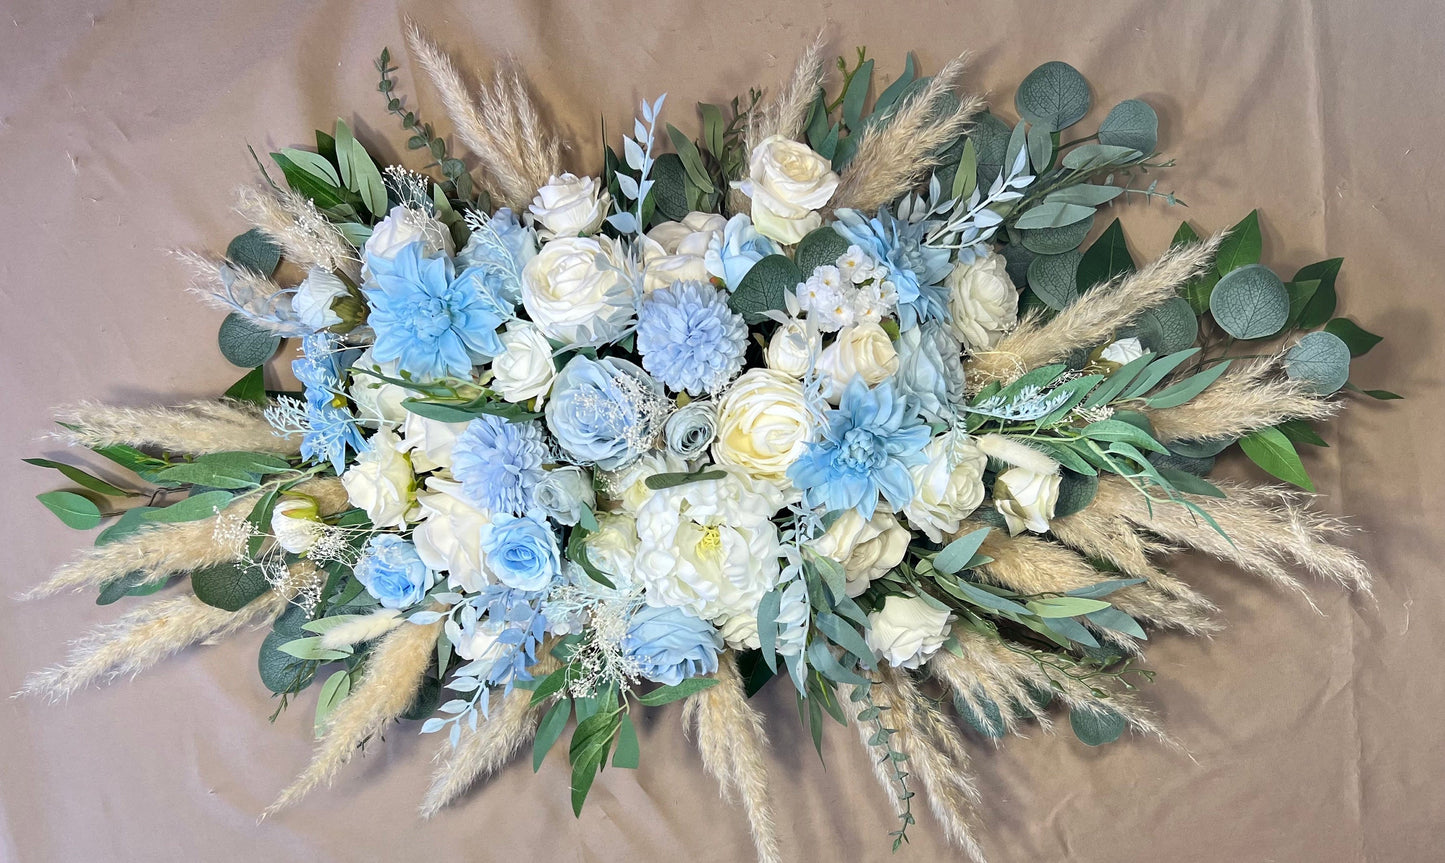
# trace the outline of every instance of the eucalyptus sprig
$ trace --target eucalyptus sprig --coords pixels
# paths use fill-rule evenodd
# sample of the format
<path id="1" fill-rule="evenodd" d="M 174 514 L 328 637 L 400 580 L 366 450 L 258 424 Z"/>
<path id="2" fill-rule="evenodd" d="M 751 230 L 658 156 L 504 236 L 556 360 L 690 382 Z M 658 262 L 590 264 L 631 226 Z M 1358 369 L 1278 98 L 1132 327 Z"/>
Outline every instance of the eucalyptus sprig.
<path id="1" fill-rule="evenodd" d="M 403 128 L 412 134 L 406 143 L 409 150 L 425 150 L 432 159 L 424 168 L 438 168 L 446 179 L 440 184 L 448 197 L 463 201 L 471 201 L 475 193 L 473 182 L 463 161 L 449 155 L 446 141 L 435 134 L 431 124 L 420 120 L 414 111 L 406 110 L 401 99 L 394 92 L 395 82 L 390 75 L 398 69 L 390 64 L 391 59 L 388 48 L 384 48 L 374 63 L 380 77 L 377 88 L 386 100 L 387 112 L 400 119 Z"/>

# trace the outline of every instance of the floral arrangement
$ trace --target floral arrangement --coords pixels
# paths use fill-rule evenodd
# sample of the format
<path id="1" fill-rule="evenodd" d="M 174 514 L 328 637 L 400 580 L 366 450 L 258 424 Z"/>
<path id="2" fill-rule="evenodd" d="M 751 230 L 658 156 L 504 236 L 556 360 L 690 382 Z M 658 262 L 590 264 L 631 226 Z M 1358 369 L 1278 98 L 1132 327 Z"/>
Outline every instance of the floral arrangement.
<path id="1" fill-rule="evenodd" d="M 316 756 L 268 813 L 331 781 L 361 745 L 403 718 L 448 739 L 422 812 L 432 814 L 531 741 L 535 769 L 565 733 L 577 812 L 600 769 L 640 765 L 635 711 L 682 699 L 707 769 L 744 804 L 761 860 L 780 859 L 766 779 L 764 723 L 747 699 L 775 677 L 792 689 L 816 745 L 829 721 L 854 727 L 900 820 L 892 845 L 906 841 L 919 789 L 950 839 L 981 860 L 967 761 L 971 735 L 997 738 L 1065 712 L 1074 733 L 1089 746 L 1160 728 L 1130 692 L 1153 675 L 1138 664 L 1150 627 L 1212 632 L 1211 603 L 1157 563 L 1160 552 L 1190 547 L 1293 588 L 1293 566 L 1363 591 L 1367 568 L 1333 541 L 1344 528 L 1287 487 L 1207 480 L 1217 454 L 1235 445 L 1271 476 L 1311 492 L 1296 446 L 1324 444 L 1310 425 L 1335 413 L 1351 361 L 1379 339 L 1334 312 L 1339 258 L 1308 266 L 1287 282 L 1263 265 L 1258 215 L 1201 241 L 1186 223 L 1161 258 L 1136 267 L 1117 219 L 1087 245 L 1100 212 L 1127 195 L 1178 204 L 1158 188 L 1157 115 L 1139 99 L 1115 105 L 1094 133 L 1066 141 L 1093 101 L 1083 76 L 1062 62 L 1043 64 L 1018 86 L 1014 125 L 958 92 L 963 58 L 921 78 L 913 64 L 872 98 L 873 59 L 839 60 L 842 85 L 829 86 L 821 43 L 811 47 L 778 92 L 699 106 L 699 138 L 663 121 L 665 98 L 649 99 L 596 178 L 564 171 L 561 142 L 510 67 L 473 92 L 444 54 L 413 29 L 410 47 L 439 91 L 479 177 L 398 96 L 388 51 L 378 58 L 379 92 L 434 175 L 377 163 L 346 125 L 270 156 L 281 178 L 240 192 L 239 209 L 253 224 L 219 259 L 189 254 L 199 296 L 228 313 L 218 336 L 225 357 L 251 370 L 218 400 L 148 410 L 84 404 L 63 413 L 60 436 L 134 475 L 123 483 L 40 458 L 79 486 L 39 498 L 73 528 L 109 523 L 89 550 L 30 594 L 94 587 L 102 604 L 157 592 L 179 577 L 190 590 L 144 604 L 78 642 L 69 663 L 32 675 L 24 691 L 51 699 L 145 668 L 178 649 L 264 624 L 259 676 L 284 706 L 314 686 Z M 264 367 L 285 339 L 299 339 L 295 393 L 270 389 Z"/>

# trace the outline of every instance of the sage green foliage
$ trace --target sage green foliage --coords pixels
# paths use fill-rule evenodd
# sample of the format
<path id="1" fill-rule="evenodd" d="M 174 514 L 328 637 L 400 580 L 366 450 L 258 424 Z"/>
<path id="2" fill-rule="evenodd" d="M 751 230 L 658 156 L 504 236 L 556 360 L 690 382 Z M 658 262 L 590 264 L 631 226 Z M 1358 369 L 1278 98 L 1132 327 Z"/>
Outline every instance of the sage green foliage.
<path id="1" fill-rule="evenodd" d="M 226 250 L 226 258 L 233 263 L 247 268 L 267 277 L 273 274 L 280 262 L 281 248 L 258 228 L 253 228 L 232 239 Z"/>
<path id="2" fill-rule="evenodd" d="M 1248 264 L 1226 272 L 1215 287 L 1210 297 L 1210 311 L 1215 321 L 1230 335 L 1237 339 L 1258 339 L 1276 335 L 1284 328 L 1289 316 L 1289 295 L 1281 279 L 1266 267 L 1256 264 Z"/>
<path id="3" fill-rule="evenodd" d="M 446 179 L 440 184 L 446 196 L 465 202 L 472 201 L 475 193 L 474 184 L 463 162 L 449 155 L 445 140 L 436 136 L 431 124 L 420 121 L 415 112 L 406 109 L 401 98 L 395 92 L 395 81 L 391 76 L 398 68 L 391 65 L 390 49 L 384 48 L 374 63 L 380 77 L 377 88 L 386 100 L 386 111 L 399 119 L 404 130 L 408 132 L 407 146 L 408 150 L 425 150 L 432 160 L 424 169 L 438 168 Z M 490 206 L 484 206 L 479 209 L 488 210 Z"/>
<path id="4" fill-rule="evenodd" d="M 218 333 L 218 341 L 222 355 L 233 365 L 248 368 L 260 366 L 274 355 L 282 342 L 280 336 L 260 327 L 238 312 L 232 312 L 223 320 Z"/>
<path id="5" fill-rule="evenodd" d="M 1338 391 L 1349 380 L 1351 349 L 1341 338 L 1327 331 L 1306 334 L 1285 356 L 1285 367 L 1289 377 L 1310 382 L 1320 394 L 1325 395 Z"/>
<path id="6" fill-rule="evenodd" d="M 219 564 L 191 574 L 191 585 L 196 598 L 208 605 L 227 611 L 237 611 L 267 591 L 269 587 L 262 569 L 248 561 L 234 561 Z"/>
<path id="7" fill-rule="evenodd" d="M 783 311 L 786 307 L 785 294 L 803 280 L 798 265 L 785 255 L 767 255 L 756 263 L 729 296 L 729 306 L 750 324 L 757 324 L 770 319 L 766 313 L 772 311 Z"/>

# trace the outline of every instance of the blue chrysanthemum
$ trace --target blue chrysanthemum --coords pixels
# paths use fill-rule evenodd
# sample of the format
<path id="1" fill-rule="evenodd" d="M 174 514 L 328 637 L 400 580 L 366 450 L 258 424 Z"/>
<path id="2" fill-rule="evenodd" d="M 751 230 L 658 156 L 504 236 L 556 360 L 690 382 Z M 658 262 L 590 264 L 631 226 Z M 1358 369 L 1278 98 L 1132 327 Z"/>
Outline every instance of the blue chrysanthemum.
<path id="1" fill-rule="evenodd" d="M 742 368 L 747 342 L 747 327 L 743 318 L 729 308 L 726 293 L 697 281 L 680 281 L 653 291 L 644 298 L 639 308 L 636 343 L 644 368 L 670 389 L 695 396 L 718 391 Z"/>
<path id="2" fill-rule="evenodd" d="M 865 519 L 872 518 L 881 493 L 896 513 L 913 497 L 914 485 L 908 469 L 928 461 L 922 450 L 930 438 L 930 429 L 923 423 L 912 400 L 898 393 L 891 379 L 870 390 L 860 377 L 855 376 L 845 389 L 837 409 L 826 412 L 822 440 L 810 443 L 804 453 L 787 471 L 788 478 L 802 491 L 805 505 L 830 511 L 853 508 Z"/>
<path id="3" fill-rule="evenodd" d="M 898 311 L 901 328 L 906 330 L 930 320 L 948 322 L 947 292 L 941 283 L 950 270 L 950 254 L 948 249 L 933 248 L 923 245 L 929 222 L 910 223 L 897 219 L 885 206 L 873 220 L 856 210 L 842 209 L 836 211 L 833 229 L 851 244 L 856 244 L 866 253 L 883 264 L 898 296 Z"/>
<path id="4" fill-rule="evenodd" d="M 306 459 L 330 461 L 338 474 L 344 471 L 347 451 L 360 451 L 364 446 L 364 438 L 355 417 L 347 408 L 340 381 L 342 362 L 339 340 L 332 334 L 323 332 L 307 336 L 302 340 L 302 356 L 292 362 L 293 373 L 305 389 L 304 418 L 301 453 Z"/>
<path id="5" fill-rule="evenodd" d="M 501 302 L 492 294 L 480 268 L 467 268 L 457 275 L 453 262 L 445 256 L 424 257 L 421 241 L 402 248 L 391 261 L 367 257 L 370 277 L 362 289 L 371 310 L 367 321 L 377 335 L 372 355 L 380 362 L 397 362 L 401 369 L 423 379 L 445 376 L 468 377 L 476 360 L 498 356 L 504 349 L 496 332 L 508 313 Z"/>
<path id="6" fill-rule="evenodd" d="M 493 415 L 485 415 L 469 422 L 466 428 L 457 438 L 452 451 L 451 473 L 463 485 L 463 495 L 477 505 L 493 512 L 523 513 L 535 506 L 535 488 L 545 475 L 542 465 L 547 455 L 540 426 L 536 422 L 514 423 Z"/>

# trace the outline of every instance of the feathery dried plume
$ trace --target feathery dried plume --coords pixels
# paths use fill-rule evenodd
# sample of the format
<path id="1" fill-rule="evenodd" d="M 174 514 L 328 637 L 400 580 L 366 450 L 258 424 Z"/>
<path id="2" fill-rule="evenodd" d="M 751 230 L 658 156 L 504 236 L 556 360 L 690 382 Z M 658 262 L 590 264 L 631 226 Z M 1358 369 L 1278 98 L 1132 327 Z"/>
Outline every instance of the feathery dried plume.
<path id="1" fill-rule="evenodd" d="M 1184 404 L 1175 407 L 1146 411 L 1160 440 L 1199 440 L 1215 438 L 1236 438 L 1290 419 L 1322 419 L 1330 417 L 1340 409 L 1342 403 L 1317 393 L 1307 381 L 1290 379 L 1279 375 L 1280 366 L 1277 358 L 1265 358 L 1231 367 L 1202 393 Z"/>
<path id="2" fill-rule="evenodd" d="M 869 124 L 860 134 L 856 154 L 843 171 L 832 201 L 833 208 L 851 208 L 870 213 L 891 202 L 919 184 L 938 163 L 936 155 L 966 132 L 971 119 L 987 104 L 982 97 L 971 95 L 956 100 L 953 91 L 965 68 L 968 56 L 964 54 L 949 62 L 921 89 L 903 102 L 886 123 Z"/>
<path id="3" fill-rule="evenodd" d="M 272 191 L 252 186 L 244 186 L 237 189 L 237 211 L 282 248 L 286 259 L 304 268 L 318 267 L 328 271 L 340 270 L 355 281 L 360 275 L 361 262 L 355 250 L 329 220 L 320 214 L 313 201 L 291 190 Z"/>
<path id="4" fill-rule="evenodd" d="M 1175 296 L 1179 287 L 1204 272 L 1212 263 L 1219 244 L 1225 235 L 1222 231 L 1200 242 L 1174 247 L 1142 269 L 1092 289 L 1046 323 L 1039 314 L 1029 315 L 993 349 L 975 354 L 967 361 L 967 377 L 970 388 L 976 391 L 992 381 L 1009 382 L 1031 369 L 1063 359 L 1076 349 L 1093 347 L 1105 341 L 1139 315 Z"/>
<path id="5" fill-rule="evenodd" d="M 336 707 L 308 766 L 262 815 L 262 820 L 294 803 L 317 786 L 330 783 L 359 747 L 388 723 L 403 714 L 415 699 L 434 649 L 442 623 L 438 621 L 430 624 L 408 624 L 386 635 L 372 651 L 362 679 L 349 696 Z"/>
<path id="6" fill-rule="evenodd" d="M 888 708 L 887 722 L 896 729 L 896 748 L 908 755 L 907 764 L 910 774 L 919 776 L 927 793 L 931 810 L 942 825 L 949 840 L 963 849 L 975 863 L 983 863 L 984 855 L 975 837 L 974 808 L 980 801 L 978 792 L 967 773 L 968 755 L 961 742 L 959 729 L 947 721 L 922 695 L 906 673 L 889 667 L 880 668 L 881 682 L 875 685 L 873 697 L 875 705 Z"/>
<path id="7" fill-rule="evenodd" d="M 399 611 L 394 609 L 380 609 L 369 614 L 358 616 L 358 619 L 349 621 L 327 630 L 321 636 L 320 647 L 334 650 L 379 638 L 406 622 Z"/>
<path id="8" fill-rule="evenodd" d="M 1052 474 L 1058 472 L 1060 466 L 1059 462 L 1041 451 L 1021 441 L 998 434 L 985 434 L 976 439 L 977 447 L 987 455 L 994 457 L 1011 465 L 1018 466 L 1039 474 Z"/>
<path id="9" fill-rule="evenodd" d="M 768 799 L 765 760 L 767 742 L 762 716 L 749 705 L 733 654 L 730 650 L 721 657 L 716 675 L 719 684 L 688 697 L 684 705 L 684 725 L 696 727 L 697 743 L 706 770 L 718 780 L 725 799 L 731 800 L 734 794 L 740 798 L 748 817 L 759 863 L 776 863 L 781 859 L 776 836 L 772 806 Z"/>
<path id="10" fill-rule="evenodd" d="M 746 137 L 746 142 L 749 152 L 764 139 L 775 135 L 790 139 L 798 139 L 802 136 L 812 105 L 824 83 L 827 72 L 824 54 L 825 42 L 821 31 L 799 58 L 788 81 L 765 108 L 751 116 Z"/>
<path id="11" fill-rule="evenodd" d="M 56 411 L 56 421 L 78 427 L 57 432 L 51 436 L 69 445 L 96 448 L 121 444 L 137 447 L 156 447 L 166 451 L 195 454 L 235 451 L 249 451 L 291 456 L 299 454 L 300 436 L 279 436 L 257 406 L 229 399 L 195 401 L 172 407 L 132 408 L 85 402 Z"/>
<path id="12" fill-rule="evenodd" d="M 438 763 L 420 810 L 422 817 L 430 818 L 459 796 L 477 780 L 500 769 L 533 735 L 544 704 L 532 705 L 529 690 L 515 689 L 501 698 L 501 705 L 493 705 L 490 715 L 473 731 L 463 725 L 462 737 L 456 747 L 444 747 L 437 755 Z M 535 678 L 540 679 L 558 668 L 558 662 L 551 656 L 549 646 L 545 644 L 530 672 Z"/>
<path id="13" fill-rule="evenodd" d="M 516 210 L 524 210 L 540 188 L 561 171 L 561 147 L 559 138 L 543 120 L 515 65 L 499 65 L 490 87 L 482 86 L 475 100 L 461 74 L 448 56 L 429 40 L 413 22 L 408 21 L 407 38 L 412 52 L 439 92 L 456 131 L 463 143 L 477 155 L 500 202 Z"/>
<path id="14" fill-rule="evenodd" d="M 300 321 L 292 307 L 293 291 L 248 268 L 214 260 L 192 252 L 179 250 L 172 253 L 191 270 L 193 283 L 189 291 L 194 294 L 206 305 L 225 312 L 239 314 L 258 327 L 282 337 L 300 337 L 312 331 Z"/>

